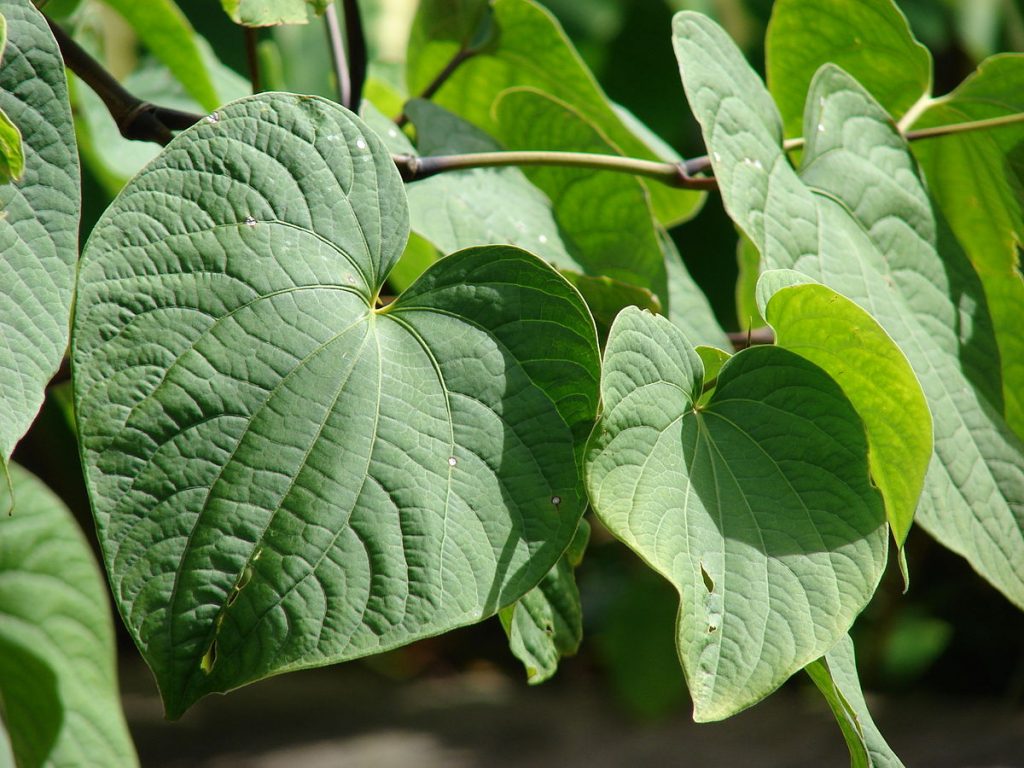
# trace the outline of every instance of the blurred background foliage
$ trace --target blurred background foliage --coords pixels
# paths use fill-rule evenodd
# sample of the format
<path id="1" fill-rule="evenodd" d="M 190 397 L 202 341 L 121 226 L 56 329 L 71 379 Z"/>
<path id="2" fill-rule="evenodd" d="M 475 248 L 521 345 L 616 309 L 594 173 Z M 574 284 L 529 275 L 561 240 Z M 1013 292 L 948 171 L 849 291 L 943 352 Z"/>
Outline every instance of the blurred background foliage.
<path id="1" fill-rule="evenodd" d="M 914 530 L 906 546 L 913 581 L 907 595 L 894 567 L 854 629 L 864 687 L 894 693 L 910 690 L 998 697 L 1018 705 L 1024 695 L 1024 615 L 987 585 L 962 560 Z M 715 17 L 741 45 L 753 66 L 764 72 L 763 40 L 773 0 L 545 0 L 611 99 L 622 104 L 686 157 L 704 154 L 699 132 L 687 109 L 670 40 L 670 18 L 679 9 L 697 10 Z M 640 718 L 656 718 L 689 706 L 673 642 L 677 598 L 669 587 L 595 523 L 591 546 L 577 574 L 584 606 L 585 638 L 580 655 L 563 663 L 551 686 L 578 675 L 597 676 L 625 710 Z M 1024 0 L 900 0 L 916 36 L 932 50 L 936 71 L 935 94 L 948 92 L 994 51 L 1024 51 Z M 97 0 L 50 0 L 44 10 L 67 23 L 78 39 L 136 94 L 166 106 L 201 110 L 166 68 L 145 49 L 112 7 Z M 122 140 L 102 105 L 82 83 L 72 82 L 73 105 L 83 157 L 83 243 L 97 218 L 127 180 L 159 147 Z M 671 232 L 692 275 L 707 295 L 726 330 L 746 329 L 747 320 L 736 317 L 737 234 L 715 195 L 710 195 L 698 217 Z M 384 676 L 400 679 L 451 672 L 483 664 L 523 676 L 496 619 L 363 662 Z M 323 25 L 316 20 L 308 25 L 262 29 L 256 33 L 263 88 L 334 96 L 334 87 Z M 52 388 L 40 420 L 14 458 L 44 478 L 69 504 L 87 529 L 93 527 L 77 461 L 54 462 L 54 457 L 76 455 L 66 384 Z M 389 115 L 400 102 L 404 52 L 416 0 L 362 0 L 372 62 L 369 95 Z M 219 98 L 226 102 L 250 91 L 245 35 L 212 0 L 178 0 L 178 5 L 207 45 L 202 52 Z M 122 630 L 121 653 L 136 653 Z"/>

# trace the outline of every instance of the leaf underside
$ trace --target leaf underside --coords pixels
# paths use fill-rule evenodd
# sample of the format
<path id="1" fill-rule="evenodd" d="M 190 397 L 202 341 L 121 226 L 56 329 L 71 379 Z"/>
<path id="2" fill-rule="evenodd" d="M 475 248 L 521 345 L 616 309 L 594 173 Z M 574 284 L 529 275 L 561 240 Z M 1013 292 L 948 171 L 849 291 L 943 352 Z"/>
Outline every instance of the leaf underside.
<path id="1" fill-rule="evenodd" d="M 680 596 L 677 643 L 698 721 L 720 720 L 762 699 L 794 673 L 832 648 L 873 594 L 886 560 L 886 529 L 881 498 L 869 483 L 866 444 L 862 424 L 846 397 L 825 371 L 780 347 L 755 347 L 734 355 L 722 366 L 709 402 L 695 406 L 704 384 L 704 364 L 685 336 L 666 319 L 627 308 L 614 323 L 605 352 L 602 391 L 603 412 L 588 447 L 586 478 L 592 506 L 605 525 L 674 585 Z"/>

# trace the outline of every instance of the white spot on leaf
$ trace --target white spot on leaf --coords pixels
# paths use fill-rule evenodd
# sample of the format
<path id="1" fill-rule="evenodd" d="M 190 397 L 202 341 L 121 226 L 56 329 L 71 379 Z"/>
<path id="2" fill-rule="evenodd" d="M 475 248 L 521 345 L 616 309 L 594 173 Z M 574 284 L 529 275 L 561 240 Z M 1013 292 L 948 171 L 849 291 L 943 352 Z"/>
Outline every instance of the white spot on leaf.
<path id="1" fill-rule="evenodd" d="M 207 122 L 214 124 L 219 123 L 220 119 L 219 113 L 215 111 L 209 114 L 206 118 Z"/>
<path id="2" fill-rule="evenodd" d="M 257 223 L 256 219 L 250 215 L 245 218 L 245 224 L 250 227 L 255 227 Z"/>
<path id="3" fill-rule="evenodd" d="M 448 462 L 449 466 L 453 467 L 457 465 L 457 461 L 456 457 L 453 456 L 448 458 Z"/>

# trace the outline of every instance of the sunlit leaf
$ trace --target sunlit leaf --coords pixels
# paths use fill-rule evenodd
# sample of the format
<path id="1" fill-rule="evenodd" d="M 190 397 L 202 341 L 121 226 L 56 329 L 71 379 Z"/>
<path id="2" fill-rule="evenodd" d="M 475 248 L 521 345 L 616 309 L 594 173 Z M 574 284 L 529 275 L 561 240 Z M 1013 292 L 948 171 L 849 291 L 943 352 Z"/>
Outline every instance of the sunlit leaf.
<path id="1" fill-rule="evenodd" d="M 823 370 L 780 347 L 756 346 L 734 355 L 720 369 L 714 392 L 706 404 L 697 404 L 705 381 L 702 360 L 682 333 L 667 320 L 629 308 L 617 318 L 606 347 L 601 392 L 604 409 L 588 448 L 586 475 L 591 504 L 603 523 L 678 589 L 680 600 L 677 643 L 698 721 L 720 720 L 760 700 L 838 641 L 873 594 L 886 560 L 886 526 L 881 498 L 868 480 L 867 441 L 858 415 L 840 389 Z"/>
<path id="2" fill-rule="evenodd" d="M 894 118 L 899 118 L 930 92 L 932 80 L 932 60 L 927 48 L 915 40 L 904 16 L 894 0 L 779 0 L 774 3 L 766 40 L 766 64 L 768 85 L 782 115 L 787 136 L 801 136 L 805 99 L 813 76 L 822 65 L 833 62 L 857 79 Z"/>
<path id="3" fill-rule="evenodd" d="M 382 141 L 350 112 L 320 98 L 270 93 L 236 102 L 182 135 L 133 180 L 96 226 L 83 258 L 75 319 L 73 357 L 79 435 L 97 526 L 113 588 L 125 622 L 157 677 L 169 716 L 178 716 L 199 697 L 288 670 L 321 665 L 376 653 L 491 616 L 535 587 L 570 544 L 585 505 L 575 455 L 596 414 L 598 365 L 594 323 L 577 292 L 540 259 L 508 245 L 467 249 L 439 261 L 393 303 L 378 307 L 379 293 L 407 238 L 409 223 L 402 180 Z"/>
<path id="4" fill-rule="evenodd" d="M 912 156 L 884 110 L 849 75 L 830 65 L 821 69 L 811 86 L 804 123 L 807 141 L 799 176 L 789 165 L 782 150 L 782 122 L 765 87 L 722 30 L 700 15 L 683 13 L 675 21 L 677 55 L 690 104 L 701 123 L 727 210 L 757 247 L 768 269 L 793 269 L 821 282 L 869 312 L 907 357 L 927 397 L 933 421 L 935 448 L 916 519 L 946 546 L 966 556 L 972 565 L 1016 604 L 1024 606 L 1024 448 L 989 400 L 993 378 L 983 376 L 980 362 L 997 354 L 981 283 L 963 254 L 944 242 Z"/>

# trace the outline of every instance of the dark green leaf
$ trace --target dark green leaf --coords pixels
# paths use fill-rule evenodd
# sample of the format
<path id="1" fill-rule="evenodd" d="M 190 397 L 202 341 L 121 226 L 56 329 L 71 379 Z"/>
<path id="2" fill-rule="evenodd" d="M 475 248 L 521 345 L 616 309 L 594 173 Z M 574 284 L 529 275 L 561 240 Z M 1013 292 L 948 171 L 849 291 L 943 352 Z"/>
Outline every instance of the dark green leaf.
<path id="1" fill-rule="evenodd" d="M 586 520 L 581 520 L 579 528 L 568 550 L 538 585 L 517 602 L 501 611 L 500 617 L 513 653 L 525 666 L 529 684 L 541 683 L 554 675 L 561 658 L 574 655 L 579 648 L 583 632 L 580 598 L 573 571 L 581 561 L 589 538 L 590 528 Z"/>
<path id="2" fill-rule="evenodd" d="M 81 265 L 73 350 L 77 410 L 87 479 L 112 584 L 126 623 L 157 676 L 169 715 L 176 716 L 201 696 L 292 669 L 322 665 L 375 653 L 491 616 L 536 586 L 568 546 L 585 505 L 574 456 L 595 415 L 598 366 L 594 324 L 581 298 L 555 271 L 528 253 L 503 245 L 466 250 L 437 262 L 397 300 L 380 309 L 378 295 L 407 238 L 408 220 L 403 184 L 385 146 L 356 116 L 320 98 L 269 93 L 236 102 L 182 135 L 133 180 L 95 228 Z"/>
<path id="3" fill-rule="evenodd" d="M 805 100 L 813 75 L 826 62 L 838 65 L 858 80 L 896 120 L 931 92 L 932 62 L 927 48 L 915 40 L 903 14 L 893 0 L 779 0 L 774 3 L 766 40 L 767 83 L 783 117 L 786 136 L 800 136 Z"/>

